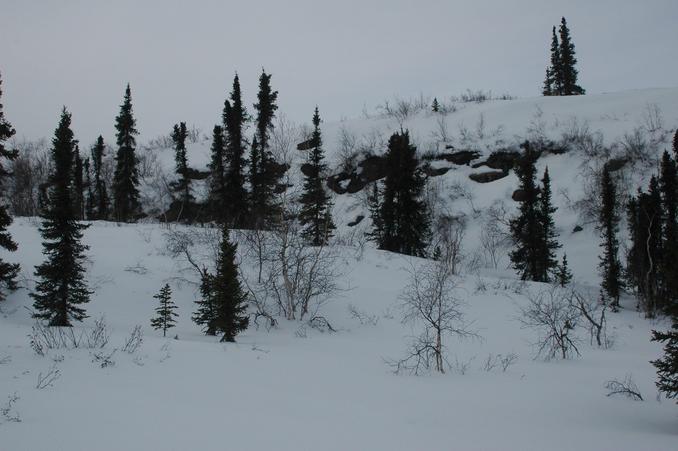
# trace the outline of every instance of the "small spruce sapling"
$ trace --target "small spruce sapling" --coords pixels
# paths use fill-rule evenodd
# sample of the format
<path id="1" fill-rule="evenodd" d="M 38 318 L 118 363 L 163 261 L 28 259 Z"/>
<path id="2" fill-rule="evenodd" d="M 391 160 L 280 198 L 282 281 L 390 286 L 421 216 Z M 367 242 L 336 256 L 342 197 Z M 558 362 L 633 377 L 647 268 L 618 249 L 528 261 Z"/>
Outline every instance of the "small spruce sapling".
<path id="1" fill-rule="evenodd" d="M 157 316 L 151 320 L 151 326 L 156 330 L 162 329 L 163 333 L 163 337 L 166 337 L 167 330 L 175 326 L 176 321 L 175 319 L 179 315 L 174 311 L 178 308 L 174 303 L 171 298 L 172 293 L 169 284 L 165 284 L 161 289 L 158 294 L 152 296 L 159 301 L 159 306 L 155 309 Z"/>

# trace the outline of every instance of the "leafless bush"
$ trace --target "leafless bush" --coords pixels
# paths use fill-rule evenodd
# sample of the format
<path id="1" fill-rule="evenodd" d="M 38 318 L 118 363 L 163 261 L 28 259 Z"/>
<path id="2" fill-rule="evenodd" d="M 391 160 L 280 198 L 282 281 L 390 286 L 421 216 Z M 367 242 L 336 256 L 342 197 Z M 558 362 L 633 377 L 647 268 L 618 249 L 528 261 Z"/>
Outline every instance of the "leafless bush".
<path id="1" fill-rule="evenodd" d="M 664 123 L 662 111 L 657 104 L 651 103 L 653 104 L 647 103 L 643 117 L 643 125 L 649 135 L 652 146 L 656 148 L 659 145 L 668 141 L 669 131 L 664 128 Z"/>
<path id="2" fill-rule="evenodd" d="M 445 115 L 439 115 L 436 119 L 436 127 L 432 134 L 433 139 L 436 141 L 436 144 L 443 143 L 448 143 L 452 141 L 452 137 L 450 133 L 447 120 Z M 440 148 L 437 149 L 440 150 Z"/>
<path id="3" fill-rule="evenodd" d="M 104 368 L 115 365 L 115 362 L 111 359 L 117 350 L 118 349 L 114 349 L 109 352 L 100 351 L 92 353 L 93 360 L 91 362 L 96 363 L 102 368 Z"/>
<path id="4" fill-rule="evenodd" d="M 53 364 L 46 373 L 39 372 L 36 385 L 36 389 L 44 389 L 53 386 L 54 382 L 60 378 L 61 374 L 60 370 L 57 368 L 56 364 Z"/>
<path id="5" fill-rule="evenodd" d="M 478 338 L 477 333 L 471 330 L 471 325 L 466 320 L 462 309 L 464 304 L 458 294 L 458 283 L 450 266 L 444 262 L 430 261 L 418 267 L 412 265 L 410 272 L 410 280 L 400 297 L 404 311 L 403 321 L 415 325 L 423 325 L 423 330 L 411 342 L 406 356 L 402 359 L 388 362 L 396 374 L 406 371 L 412 374 L 418 374 L 432 370 L 442 373 L 451 366 L 446 357 L 446 348 L 444 341 L 451 336 L 462 338 Z"/>
<path id="6" fill-rule="evenodd" d="M 391 100 L 387 100 L 377 108 L 384 117 L 394 118 L 402 128 L 405 121 L 422 111 L 428 110 L 430 103 L 430 99 L 420 94 L 420 96 L 416 98 L 412 98 L 408 99 L 399 97 L 395 97 Z"/>
<path id="7" fill-rule="evenodd" d="M 559 357 L 563 359 L 571 358 L 574 354 L 581 355 L 576 345 L 580 342 L 574 332 L 581 316 L 580 312 L 570 300 L 567 291 L 553 287 L 535 293 L 528 293 L 528 305 L 520 308 L 520 315 L 518 319 L 523 327 L 536 330 L 538 334 L 537 342 L 534 343 L 536 350 L 536 357 L 548 360 Z"/>
<path id="8" fill-rule="evenodd" d="M 30 345 L 36 354 L 44 357 L 50 349 L 71 349 L 84 348 L 91 349 L 102 348 L 106 346 L 110 335 L 107 326 L 103 317 L 95 321 L 95 326 L 90 329 L 83 329 L 78 332 L 72 327 L 51 327 L 45 326 L 40 320 L 35 322 L 29 335 Z"/>
<path id="9" fill-rule="evenodd" d="M 510 353 L 505 355 L 499 354 L 494 354 L 490 353 L 486 359 L 482 362 L 481 370 L 488 372 L 492 372 L 496 369 L 500 369 L 504 372 L 506 372 L 510 366 L 514 364 L 518 359 L 518 355 L 514 353 Z"/>
<path id="10" fill-rule="evenodd" d="M 475 355 L 464 360 L 460 360 L 456 355 L 454 361 L 451 366 L 454 371 L 463 376 L 467 373 L 476 357 Z"/>
<path id="11" fill-rule="evenodd" d="M 0 417 L 6 422 L 13 422 L 17 423 L 22 421 L 20 416 L 16 408 L 16 404 L 20 399 L 16 392 L 13 394 L 7 396 L 7 400 L 5 404 L 0 407 Z"/>
<path id="12" fill-rule="evenodd" d="M 143 333 L 140 325 L 136 325 L 131 331 L 122 348 L 122 351 L 131 354 L 135 353 L 139 349 L 143 342 Z"/>
<path id="13" fill-rule="evenodd" d="M 349 173 L 354 172 L 357 167 L 358 149 L 358 139 L 356 135 L 347 128 L 343 123 L 339 130 L 337 148 L 338 152 L 339 166 L 342 171 Z"/>
<path id="14" fill-rule="evenodd" d="M 643 401 L 643 398 L 631 375 L 628 373 L 622 381 L 615 379 L 606 382 L 605 387 L 608 391 L 607 395 L 608 397 L 620 395 L 638 401 Z"/>
<path id="15" fill-rule="evenodd" d="M 308 325 L 312 328 L 321 332 L 328 332 L 332 333 L 337 331 L 329 322 L 325 317 L 320 315 L 312 316 L 308 321 Z"/>
<path id="16" fill-rule="evenodd" d="M 39 212 L 39 199 L 41 190 L 45 189 L 51 169 L 51 158 L 49 150 L 49 143 L 44 139 L 36 141 L 14 140 L 9 147 L 18 150 L 17 158 L 8 163 L 9 171 L 13 174 L 4 190 L 15 216 L 36 216 Z"/>
<path id="17" fill-rule="evenodd" d="M 566 129 L 562 132 L 561 141 L 563 146 L 580 152 L 588 159 L 608 160 L 611 156 L 610 149 L 604 146 L 603 134 L 599 131 L 592 131 L 588 121 L 580 122 L 576 117 L 572 117 L 566 125 Z"/>
<path id="18" fill-rule="evenodd" d="M 487 101 L 494 100 L 511 100 L 515 98 L 508 94 L 504 94 L 497 96 L 492 93 L 492 91 L 476 90 L 467 89 L 464 93 L 460 94 L 459 96 L 453 97 L 454 100 L 461 103 L 483 103 Z"/>
<path id="19" fill-rule="evenodd" d="M 434 229 L 434 234 L 432 242 L 432 246 L 434 250 L 434 254 L 441 263 L 448 268 L 452 275 L 459 274 L 464 255 L 462 246 L 465 235 L 466 223 L 462 218 L 458 218 L 447 216 L 442 216 L 437 218 Z"/>
<path id="20" fill-rule="evenodd" d="M 572 291 L 569 300 L 579 312 L 581 316 L 586 322 L 590 337 L 591 345 L 595 339 L 596 344 L 600 347 L 607 348 L 611 345 L 611 341 L 607 338 L 607 323 L 606 316 L 607 304 L 603 302 L 591 301 L 576 291 Z"/>
<path id="21" fill-rule="evenodd" d="M 501 223 L 493 219 L 489 218 L 484 221 L 481 227 L 480 243 L 487 263 L 491 264 L 494 269 L 498 269 L 499 260 L 505 253 L 504 251 L 511 242 L 508 232 L 504 229 L 501 228 Z"/>
<path id="22" fill-rule="evenodd" d="M 350 303 L 348 306 L 348 311 L 351 317 L 356 320 L 362 325 L 367 325 L 376 326 L 379 321 L 379 316 L 377 315 L 370 314 L 366 312 L 362 311 Z"/>

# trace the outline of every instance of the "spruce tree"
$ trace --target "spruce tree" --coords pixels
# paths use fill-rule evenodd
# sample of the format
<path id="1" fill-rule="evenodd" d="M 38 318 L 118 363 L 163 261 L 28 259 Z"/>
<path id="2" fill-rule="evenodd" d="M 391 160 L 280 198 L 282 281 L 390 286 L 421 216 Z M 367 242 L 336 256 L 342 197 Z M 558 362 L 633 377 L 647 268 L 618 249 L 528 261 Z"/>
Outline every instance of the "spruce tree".
<path id="1" fill-rule="evenodd" d="M 204 267 L 201 274 L 200 294 L 201 296 L 199 300 L 194 302 L 197 304 L 197 311 L 193 313 L 192 320 L 202 328 L 204 334 L 212 336 L 216 335 L 217 330 L 216 327 L 216 309 L 215 298 L 213 288 L 213 277 Z"/>
<path id="2" fill-rule="evenodd" d="M 53 169 L 49 179 L 50 186 L 46 206 L 42 213 L 43 221 L 40 230 L 43 241 L 43 252 L 47 261 L 36 267 L 35 275 L 38 279 L 35 290 L 31 295 L 34 300 L 35 318 L 47 320 L 50 326 L 71 326 L 71 320 L 80 321 L 86 317 L 85 311 L 81 306 L 89 301 L 91 292 L 87 288 L 84 278 L 84 251 L 89 248 L 81 243 L 83 231 L 87 226 L 78 222 L 73 202 L 72 175 L 76 144 L 71 127 L 71 114 L 64 108 L 52 142 L 52 151 Z"/>
<path id="3" fill-rule="evenodd" d="M 189 222 L 193 219 L 192 207 L 194 200 L 191 190 L 191 181 L 189 177 L 189 170 L 187 158 L 186 139 L 188 135 L 185 121 L 179 124 L 175 124 L 171 135 L 175 148 L 175 159 L 176 167 L 175 171 L 179 178 L 171 184 L 171 188 L 178 194 L 180 206 L 176 219 L 177 220 L 183 219 Z"/>
<path id="4" fill-rule="evenodd" d="M 278 108 L 277 103 L 278 92 L 273 90 L 270 83 L 271 75 L 262 70 L 259 80 L 259 89 L 257 97 L 258 101 L 254 106 L 256 112 L 255 125 L 256 146 L 253 141 L 252 150 L 256 155 L 257 165 L 251 162 L 250 173 L 250 182 L 252 190 L 251 203 L 251 210 L 255 227 L 264 227 L 272 222 L 276 211 L 273 200 L 273 196 L 276 180 L 273 169 L 274 161 L 270 148 L 270 134 L 274 127 L 273 122 L 275 112 Z"/>
<path id="5" fill-rule="evenodd" d="M 678 129 L 677 129 L 674 135 L 673 141 L 673 145 L 674 159 L 675 157 L 678 161 Z"/>
<path id="6" fill-rule="evenodd" d="M 664 283 L 664 308 L 667 313 L 678 315 L 678 263 L 678 218 L 678 168 L 676 162 L 666 150 L 662 157 L 660 171 L 659 187 L 661 192 L 661 210 L 663 214 L 662 237 L 662 246 L 663 252 L 661 265 Z"/>
<path id="7" fill-rule="evenodd" d="M 520 183 L 520 187 L 523 197 L 519 209 L 519 215 L 510 221 L 510 228 L 515 247 L 510 254 L 510 259 L 514 268 L 518 271 L 522 280 L 545 282 L 543 266 L 544 258 L 542 215 L 540 208 L 540 199 L 539 190 L 535 182 L 536 172 L 535 163 L 538 156 L 528 141 L 521 145 L 524 151 L 518 160 L 514 169 Z"/>
<path id="8" fill-rule="evenodd" d="M 432 110 L 434 113 L 438 113 L 440 110 L 440 106 L 438 101 L 437 98 L 434 98 L 432 105 Z"/>
<path id="9" fill-rule="evenodd" d="M 103 158 L 105 150 L 105 145 L 103 137 L 100 135 L 91 150 L 92 166 L 94 178 L 94 204 L 95 214 L 92 219 L 104 220 L 108 219 L 109 213 L 109 200 L 105 181 L 102 173 L 103 167 Z"/>
<path id="10" fill-rule="evenodd" d="M 244 156 L 247 144 L 244 135 L 244 129 L 249 118 L 241 97 L 241 89 L 237 73 L 234 78 L 230 99 L 225 101 L 223 112 L 223 121 L 226 134 L 226 146 L 225 159 L 228 164 L 225 174 L 226 198 L 226 217 L 230 226 L 239 228 L 245 226 L 247 215 L 247 192 L 244 187 L 245 183 L 244 167 L 246 163 Z"/>
<path id="11" fill-rule="evenodd" d="M 135 137 L 138 133 L 132 109 L 131 89 L 128 83 L 119 114 L 116 118 L 117 141 L 118 149 L 116 156 L 116 165 L 113 184 L 114 204 L 114 212 L 116 220 L 122 222 L 128 222 L 136 219 L 141 214 L 140 207 L 138 185 L 138 162 L 136 156 L 136 141 Z"/>
<path id="12" fill-rule="evenodd" d="M 313 144 L 309 154 L 309 169 L 305 176 L 304 185 L 304 191 L 300 199 L 302 206 L 299 215 L 300 224 L 304 227 L 302 234 L 313 246 L 325 245 L 335 227 L 331 215 L 331 205 L 329 196 L 324 188 L 323 175 L 327 168 L 324 159 L 324 153 L 322 147 L 322 139 L 320 127 L 321 121 L 318 108 L 316 105 L 312 121 L 314 127 L 311 140 Z"/>
<path id="13" fill-rule="evenodd" d="M 617 194 L 615 184 L 612 178 L 608 165 L 606 164 L 603 169 L 601 181 L 601 209 L 599 213 L 599 220 L 598 229 L 601 233 L 603 253 L 600 257 L 599 267 L 602 278 L 602 287 L 604 295 L 610 300 L 613 310 L 618 310 L 620 293 L 622 288 L 621 275 L 621 265 L 618 258 L 618 251 L 619 245 L 617 235 L 619 228 L 619 217 L 617 212 L 616 201 Z"/>
<path id="14" fill-rule="evenodd" d="M 418 160 L 416 154 L 416 147 L 410 144 L 409 132 L 395 133 L 390 137 L 386 156 L 387 174 L 385 178 L 382 199 L 379 211 L 379 218 L 382 228 L 379 244 L 380 249 L 416 256 L 425 256 L 430 226 L 427 206 L 422 197 L 425 180 L 418 166 Z"/>
<path id="15" fill-rule="evenodd" d="M 2 160 L 6 160 L 11 161 L 17 158 L 18 154 L 16 150 L 7 148 L 5 142 L 15 134 L 15 131 L 10 123 L 5 119 L 2 102 L 0 104 L 0 190 L 3 190 L 3 186 L 6 180 L 11 174 L 3 167 Z M 10 252 L 17 251 L 17 245 L 13 240 L 11 235 L 7 229 L 12 223 L 12 219 L 4 202 L 0 202 L 0 247 Z M 20 265 L 6 262 L 0 257 L 0 282 L 6 289 L 14 291 L 17 287 L 16 278 L 20 269 Z M 5 299 L 5 293 L 0 290 L 0 302 Z M 2 95 L 1 85 L 2 81 L 0 78 L 0 100 Z"/>
<path id="16" fill-rule="evenodd" d="M 238 268 L 236 260 L 237 245 L 230 241 L 228 228 L 223 225 L 221 242 L 216 264 L 216 271 L 211 282 L 211 289 L 215 310 L 215 316 L 213 325 L 217 333 L 223 334 L 221 342 L 234 342 L 237 335 L 242 331 L 246 330 L 249 324 L 249 318 L 246 312 L 248 300 L 238 277 Z"/>
<path id="17" fill-rule="evenodd" d="M 211 152 L 211 160 L 209 166 L 210 172 L 208 200 L 211 218 L 221 223 L 225 220 L 225 211 L 227 207 L 226 200 L 226 184 L 224 158 L 225 154 L 225 144 L 223 128 L 216 124 L 213 129 Z"/>
<path id="18" fill-rule="evenodd" d="M 171 298 L 172 293 L 169 284 L 165 284 L 161 289 L 158 294 L 152 296 L 159 301 L 159 305 L 155 310 L 157 316 L 151 319 L 151 326 L 156 330 L 163 330 L 163 337 L 165 337 L 167 330 L 175 326 L 176 321 L 175 318 L 179 316 L 175 311 L 177 307 Z"/>
<path id="19" fill-rule="evenodd" d="M 578 74 L 576 67 L 577 60 L 575 56 L 575 47 L 570 36 L 570 32 L 566 20 L 563 16 L 559 30 L 560 40 L 560 65 L 561 69 L 560 74 L 561 89 L 562 89 L 561 95 L 580 95 L 585 94 L 585 90 L 577 84 Z"/>
<path id="20" fill-rule="evenodd" d="M 552 38 L 550 52 L 550 65 L 547 69 L 544 91 L 544 95 L 554 95 L 558 96 L 563 95 L 562 84 L 563 86 L 562 75 L 562 65 L 560 51 L 560 42 L 559 44 L 555 25 L 552 30 Z"/>
<path id="21" fill-rule="evenodd" d="M 651 362 L 657 369 L 658 380 L 656 383 L 657 388 L 664 393 L 667 398 L 673 399 L 678 398 L 678 318 L 674 316 L 673 319 L 672 329 L 666 332 L 652 331 L 652 341 L 665 343 L 664 348 L 664 356 Z"/>
<path id="22" fill-rule="evenodd" d="M 83 166 L 83 170 L 85 178 L 84 186 L 86 191 L 85 210 L 85 218 L 89 220 L 93 220 L 96 215 L 95 207 L 96 203 L 94 191 L 91 176 L 90 158 L 85 158 Z"/>
<path id="23" fill-rule="evenodd" d="M 550 275 L 556 268 L 558 264 L 556 257 L 556 250 L 561 247 L 557 240 L 558 235 L 554 225 L 553 214 L 558 210 L 553 205 L 551 199 L 551 191 L 550 178 L 548 168 L 546 168 L 542 179 L 542 186 L 539 195 L 539 218 L 541 225 L 540 260 L 539 265 L 539 269 L 541 273 L 540 280 L 545 281 L 550 281 Z"/>
<path id="24" fill-rule="evenodd" d="M 571 283 L 573 276 L 569 268 L 566 254 L 563 254 L 562 262 L 558 265 L 556 273 L 556 281 L 560 287 L 565 287 Z"/>
<path id="25" fill-rule="evenodd" d="M 78 144 L 75 147 L 73 175 L 73 200 L 76 219 L 80 220 L 84 219 L 85 207 L 83 168 L 83 161 L 80 155 Z"/>
<path id="26" fill-rule="evenodd" d="M 370 239 L 380 244 L 383 236 L 383 223 L 381 217 L 381 194 L 379 186 L 379 181 L 372 182 L 372 187 L 367 197 L 368 206 L 372 223 L 372 231 L 366 234 Z"/>

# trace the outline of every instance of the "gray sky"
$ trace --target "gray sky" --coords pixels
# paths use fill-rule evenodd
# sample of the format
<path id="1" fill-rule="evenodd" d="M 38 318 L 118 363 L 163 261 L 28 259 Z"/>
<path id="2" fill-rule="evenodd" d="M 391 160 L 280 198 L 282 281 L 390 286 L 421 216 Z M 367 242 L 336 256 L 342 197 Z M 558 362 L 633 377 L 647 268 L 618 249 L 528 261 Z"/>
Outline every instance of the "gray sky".
<path id="1" fill-rule="evenodd" d="M 90 144 L 100 132 L 109 140 L 115 135 L 113 125 L 127 81 L 131 83 L 135 111 L 142 141 L 168 132 L 174 123 L 182 120 L 208 130 L 219 120 L 222 106 L 237 69 L 250 112 L 262 66 L 273 75 L 272 84 L 279 92 L 280 110 L 295 121 L 309 121 L 316 103 L 326 121 L 359 116 L 364 104 L 371 108 L 392 95 L 413 96 L 422 93 L 443 98 L 472 88 L 524 97 L 538 95 L 547 62 L 551 28 L 564 15 L 568 19 L 579 59 L 580 83 L 591 93 L 678 85 L 678 1 L 674 0 L 446 0 L 338 0 L 222 1 L 64 0 L 58 1 L 0 0 L 0 67 L 6 116 L 22 137 L 51 137 L 63 104 L 73 113 L 74 132 L 84 145 Z"/>

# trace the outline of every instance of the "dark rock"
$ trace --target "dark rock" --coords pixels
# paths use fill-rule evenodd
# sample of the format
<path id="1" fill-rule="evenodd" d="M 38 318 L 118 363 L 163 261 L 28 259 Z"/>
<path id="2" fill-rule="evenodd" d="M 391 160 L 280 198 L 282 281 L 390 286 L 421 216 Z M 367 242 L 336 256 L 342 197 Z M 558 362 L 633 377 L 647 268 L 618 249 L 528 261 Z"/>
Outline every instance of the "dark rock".
<path id="1" fill-rule="evenodd" d="M 347 224 L 349 227 L 353 227 L 359 224 L 365 217 L 364 215 L 358 215 L 355 219 Z"/>
<path id="2" fill-rule="evenodd" d="M 507 176 L 509 172 L 501 171 L 488 171 L 486 172 L 469 174 L 469 178 L 472 180 L 479 183 L 489 183 L 503 178 Z"/>
<path id="3" fill-rule="evenodd" d="M 512 200 L 516 201 L 517 202 L 521 202 L 525 201 L 525 191 L 521 189 L 518 189 L 513 192 L 512 196 Z"/>
<path id="4" fill-rule="evenodd" d="M 295 185 L 287 184 L 277 184 L 274 188 L 273 190 L 274 194 L 280 194 L 284 192 L 288 189 L 293 187 Z"/>
<path id="5" fill-rule="evenodd" d="M 480 153 L 476 151 L 465 150 L 451 153 L 444 153 L 430 156 L 424 159 L 431 161 L 447 161 L 452 163 L 456 165 L 468 165 L 474 160 L 480 157 Z"/>
<path id="6" fill-rule="evenodd" d="M 577 225 L 573 228 L 572 234 L 573 233 L 577 233 L 583 231 L 583 228 L 581 226 Z"/>
<path id="7" fill-rule="evenodd" d="M 451 168 L 447 167 L 435 168 L 427 164 L 428 165 L 423 166 L 422 171 L 429 177 L 435 177 L 443 175 L 447 173 Z"/>
<path id="8" fill-rule="evenodd" d="M 610 172 L 614 172 L 622 169 L 629 161 L 627 158 L 613 158 L 609 160 L 608 159 L 607 166 Z"/>
<path id="9" fill-rule="evenodd" d="M 342 172 L 328 177 L 327 184 L 329 188 L 338 194 L 353 193 L 357 193 L 370 183 L 381 179 L 386 176 L 386 162 L 385 157 L 371 155 L 367 157 L 362 161 L 358 163 L 358 167 L 357 171 L 352 173 Z M 346 187 L 341 187 L 343 183 Z M 345 183 L 348 179 L 348 184 Z"/>
<path id="10" fill-rule="evenodd" d="M 297 146 L 297 150 L 302 151 L 304 151 L 312 149 L 315 145 L 315 140 L 311 138 L 298 144 Z"/>
<path id="11" fill-rule="evenodd" d="M 379 180 L 385 177 L 387 173 L 386 158 L 382 156 L 373 156 L 368 156 L 358 164 L 360 173 L 359 177 L 365 181 L 365 184 Z"/>
<path id="12" fill-rule="evenodd" d="M 494 152 L 483 162 L 478 163 L 472 166 L 476 168 L 484 165 L 492 169 L 505 171 L 506 172 L 513 168 L 516 162 L 521 156 L 520 152 L 512 150 L 499 150 Z"/>
<path id="13" fill-rule="evenodd" d="M 344 172 L 340 172 L 340 173 L 329 176 L 327 180 L 327 186 L 333 191 L 338 194 L 344 194 L 348 191 L 343 187 L 342 188 L 342 183 L 347 180 L 351 179 L 350 175 Z"/>
<path id="14" fill-rule="evenodd" d="M 305 163 L 301 165 L 300 169 L 302 173 L 302 174 L 308 177 L 311 175 L 313 166 L 312 165 L 308 163 Z"/>
<path id="15" fill-rule="evenodd" d="M 191 168 L 188 168 L 187 175 L 188 178 L 192 180 L 203 180 L 209 177 L 210 173 L 210 171 L 202 171 Z"/>

